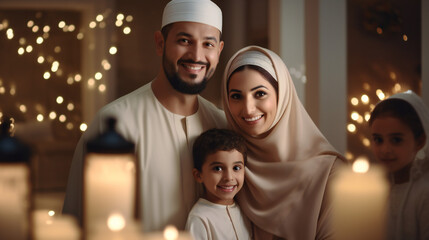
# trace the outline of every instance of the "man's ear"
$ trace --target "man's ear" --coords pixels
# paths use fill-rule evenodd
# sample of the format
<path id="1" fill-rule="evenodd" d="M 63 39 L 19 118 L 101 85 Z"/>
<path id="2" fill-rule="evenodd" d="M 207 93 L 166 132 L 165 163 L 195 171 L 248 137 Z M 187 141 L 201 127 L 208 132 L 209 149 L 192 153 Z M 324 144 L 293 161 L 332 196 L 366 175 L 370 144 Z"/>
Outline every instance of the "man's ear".
<path id="1" fill-rule="evenodd" d="M 199 171 L 195 168 L 193 168 L 192 172 L 195 180 L 199 183 L 202 183 L 201 172 Z"/>
<path id="2" fill-rule="evenodd" d="M 163 36 L 161 32 L 162 31 L 156 31 L 154 35 L 154 38 L 156 47 L 156 51 L 158 56 L 162 56 L 164 47 L 165 45 L 165 41 Z"/>

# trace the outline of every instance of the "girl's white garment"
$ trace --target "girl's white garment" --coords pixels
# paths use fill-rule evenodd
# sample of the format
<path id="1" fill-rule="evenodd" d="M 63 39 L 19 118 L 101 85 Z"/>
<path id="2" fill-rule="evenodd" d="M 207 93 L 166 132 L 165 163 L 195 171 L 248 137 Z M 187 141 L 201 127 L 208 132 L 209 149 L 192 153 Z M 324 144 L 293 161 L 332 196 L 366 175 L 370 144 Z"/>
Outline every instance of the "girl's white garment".
<path id="1" fill-rule="evenodd" d="M 418 153 L 412 164 L 410 172 L 410 181 L 400 184 L 393 184 L 390 195 L 390 201 L 388 229 L 388 239 L 414 239 L 418 240 L 429 239 L 429 151 L 429 139 L 429 109 L 423 102 L 421 98 L 411 91 L 397 94 L 390 97 L 405 100 L 414 108 L 418 115 L 425 131 L 426 139 L 425 145 Z"/>

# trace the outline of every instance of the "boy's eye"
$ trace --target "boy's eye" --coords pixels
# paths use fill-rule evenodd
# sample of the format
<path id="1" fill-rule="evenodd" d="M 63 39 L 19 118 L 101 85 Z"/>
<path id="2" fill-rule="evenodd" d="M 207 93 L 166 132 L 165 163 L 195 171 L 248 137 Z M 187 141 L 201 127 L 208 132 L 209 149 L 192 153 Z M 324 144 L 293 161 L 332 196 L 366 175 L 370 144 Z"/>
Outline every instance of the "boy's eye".
<path id="1" fill-rule="evenodd" d="M 234 171 L 238 171 L 242 169 L 242 167 L 237 165 L 238 166 L 234 166 L 233 169 Z"/>
<path id="2" fill-rule="evenodd" d="M 222 167 L 218 166 L 214 166 L 212 169 L 215 171 L 222 171 Z"/>

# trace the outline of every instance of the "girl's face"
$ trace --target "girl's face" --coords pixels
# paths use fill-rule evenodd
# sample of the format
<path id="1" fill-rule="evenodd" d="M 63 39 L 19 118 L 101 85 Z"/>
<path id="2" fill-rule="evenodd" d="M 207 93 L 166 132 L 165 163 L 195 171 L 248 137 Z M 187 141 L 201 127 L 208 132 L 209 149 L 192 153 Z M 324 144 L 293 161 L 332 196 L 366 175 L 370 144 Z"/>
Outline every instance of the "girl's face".
<path id="1" fill-rule="evenodd" d="M 423 146 L 425 141 L 424 139 L 424 135 L 419 139 L 415 139 L 413 132 L 410 128 L 397 118 L 388 116 L 382 116 L 375 119 L 371 126 L 372 144 L 372 149 L 377 160 L 386 167 L 389 172 L 393 173 L 405 167 L 413 161 L 417 153 Z"/>
<path id="2" fill-rule="evenodd" d="M 245 69 L 235 73 L 231 76 L 228 88 L 228 101 L 230 111 L 234 120 L 243 131 L 252 136 L 256 137 L 267 132 L 274 121 L 277 109 L 277 94 L 275 89 L 258 71 L 251 69 Z"/>

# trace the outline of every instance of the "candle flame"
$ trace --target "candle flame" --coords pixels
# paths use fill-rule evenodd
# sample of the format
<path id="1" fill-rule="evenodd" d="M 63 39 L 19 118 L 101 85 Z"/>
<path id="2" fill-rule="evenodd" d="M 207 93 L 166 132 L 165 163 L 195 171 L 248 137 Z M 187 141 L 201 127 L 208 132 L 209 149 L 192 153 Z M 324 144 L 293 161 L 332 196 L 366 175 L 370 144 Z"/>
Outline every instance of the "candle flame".
<path id="1" fill-rule="evenodd" d="M 355 160 L 352 166 L 353 171 L 357 173 L 366 173 L 369 169 L 369 163 L 367 159 L 363 157 L 362 157 Z"/>
<path id="2" fill-rule="evenodd" d="M 165 227 L 163 235 L 165 239 L 169 240 L 173 240 L 178 238 L 178 232 L 177 228 L 171 225 L 167 226 L 166 225 L 166 229 Z"/>
<path id="3" fill-rule="evenodd" d="M 112 231 L 119 231 L 123 229 L 125 227 L 126 223 L 126 222 L 124 218 L 121 214 L 117 213 L 113 213 L 108 217 L 107 222 L 107 224 L 108 228 Z"/>

